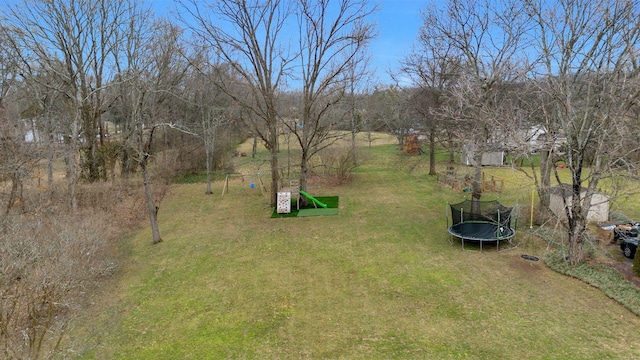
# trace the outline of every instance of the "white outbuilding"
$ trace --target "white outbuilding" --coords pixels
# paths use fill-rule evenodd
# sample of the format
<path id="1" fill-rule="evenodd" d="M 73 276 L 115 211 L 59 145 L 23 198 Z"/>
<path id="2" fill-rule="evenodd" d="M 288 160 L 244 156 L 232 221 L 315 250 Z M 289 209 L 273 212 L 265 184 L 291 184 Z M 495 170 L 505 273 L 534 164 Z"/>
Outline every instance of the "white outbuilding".
<path id="1" fill-rule="evenodd" d="M 481 166 L 500 166 L 504 165 L 505 159 L 505 152 L 500 144 L 492 143 L 486 145 L 481 157 Z M 479 150 L 477 146 L 470 142 L 464 144 L 462 148 L 461 161 L 465 166 L 473 166 L 475 162 L 474 160 L 474 156 Z"/>
<path id="2" fill-rule="evenodd" d="M 572 189 L 570 184 L 564 184 L 563 185 L 550 188 L 550 208 L 552 212 L 562 220 L 566 222 L 565 202 L 566 201 L 567 206 L 571 206 L 572 196 Z M 604 222 L 608 221 L 609 215 L 609 196 L 601 193 L 595 193 L 591 196 L 590 203 L 590 208 L 587 215 L 587 222 Z M 581 188 L 581 198 L 583 202 L 586 201 L 586 188 Z M 566 200 L 563 201 L 563 196 Z"/>

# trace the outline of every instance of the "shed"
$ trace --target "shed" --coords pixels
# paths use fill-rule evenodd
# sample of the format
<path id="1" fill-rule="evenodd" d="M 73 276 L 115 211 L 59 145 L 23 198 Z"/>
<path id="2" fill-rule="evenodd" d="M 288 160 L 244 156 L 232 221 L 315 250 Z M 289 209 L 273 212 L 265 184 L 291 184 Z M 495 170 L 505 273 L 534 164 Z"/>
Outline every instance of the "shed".
<path id="1" fill-rule="evenodd" d="M 501 166 L 504 164 L 505 156 L 505 152 L 502 147 L 498 144 L 488 144 L 485 146 L 485 150 L 482 154 L 481 163 L 482 166 Z M 470 166 L 474 165 L 473 155 L 478 151 L 476 146 L 472 143 L 468 143 L 462 146 L 461 162 L 465 165 Z"/>
<path id="2" fill-rule="evenodd" d="M 608 221 L 609 215 L 609 196 L 601 193 L 596 192 L 591 196 L 590 208 L 587 215 L 587 222 L 604 222 Z M 550 190 L 550 210 L 562 220 L 566 220 L 565 206 L 563 200 L 563 193 L 566 194 L 566 203 L 570 204 L 572 200 L 572 190 L 571 185 L 567 184 L 553 187 Z M 586 194 L 586 188 L 581 188 L 581 198 L 584 202 L 584 197 Z"/>

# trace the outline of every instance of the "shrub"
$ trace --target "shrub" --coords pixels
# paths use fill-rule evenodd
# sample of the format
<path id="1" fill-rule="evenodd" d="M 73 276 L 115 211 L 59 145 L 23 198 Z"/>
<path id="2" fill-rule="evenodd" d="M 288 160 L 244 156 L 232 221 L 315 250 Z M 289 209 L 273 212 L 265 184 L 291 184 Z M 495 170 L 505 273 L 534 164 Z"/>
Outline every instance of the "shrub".
<path id="1" fill-rule="evenodd" d="M 67 325 L 80 308 L 84 307 L 87 295 L 119 270 L 117 241 L 124 232 L 141 223 L 146 214 L 143 185 L 136 181 L 132 182 L 78 184 L 78 211 L 70 211 L 65 185 L 59 184 L 26 189 L 21 213 L 15 211 L 0 217 L 0 307 L 0 358 L 49 358 L 54 355 Z M 161 197 L 168 187 L 163 185 L 156 189 Z"/>
<path id="2" fill-rule="evenodd" d="M 87 212 L 76 215 L 64 215 L 58 214 L 41 216 L 11 215 L 4 217 L 0 223 L 0 320 L 0 358 L 49 358 L 57 352 L 59 342 L 75 310 L 83 305 L 86 296 L 103 278 L 113 275 L 119 267 L 112 243 L 109 239 L 109 224 L 100 220 L 104 214 Z"/>
<path id="3" fill-rule="evenodd" d="M 332 177 L 335 178 L 336 182 L 340 184 L 348 182 L 351 180 L 352 173 L 358 165 L 353 160 L 353 150 L 349 147 L 331 147 L 326 149 L 325 149 L 319 153 L 319 157 L 324 176 Z"/>

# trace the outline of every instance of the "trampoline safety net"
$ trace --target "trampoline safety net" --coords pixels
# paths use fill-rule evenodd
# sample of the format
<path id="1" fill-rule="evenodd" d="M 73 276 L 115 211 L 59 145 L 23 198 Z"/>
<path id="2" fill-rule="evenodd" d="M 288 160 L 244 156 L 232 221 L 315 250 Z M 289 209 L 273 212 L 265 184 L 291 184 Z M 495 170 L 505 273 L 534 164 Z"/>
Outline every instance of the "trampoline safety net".
<path id="1" fill-rule="evenodd" d="M 490 222 L 492 223 L 499 224 L 507 228 L 511 228 L 511 217 L 512 207 L 507 207 L 501 204 L 496 200 L 485 201 L 475 200 L 463 200 L 465 201 L 455 204 L 450 204 L 453 225 L 463 222 L 474 221 Z"/>

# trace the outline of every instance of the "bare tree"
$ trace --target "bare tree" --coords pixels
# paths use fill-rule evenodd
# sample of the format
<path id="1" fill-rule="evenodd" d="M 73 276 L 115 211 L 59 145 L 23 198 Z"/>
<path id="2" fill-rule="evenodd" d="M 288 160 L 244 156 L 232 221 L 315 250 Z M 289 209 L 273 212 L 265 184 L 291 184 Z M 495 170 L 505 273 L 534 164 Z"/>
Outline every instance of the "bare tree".
<path id="1" fill-rule="evenodd" d="M 150 168 L 155 155 L 154 148 L 157 135 L 161 130 L 172 129 L 188 132 L 185 127 L 175 121 L 172 115 L 171 100 L 177 98 L 175 94 L 182 85 L 189 65 L 184 59 L 180 39 L 180 29 L 165 21 L 159 21 L 152 25 L 149 21 L 149 12 L 144 8 L 132 9 L 130 28 L 135 29 L 138 36 L 129 37 L 119 73 L 118 80 L 118 101 L 113 105 L 117 109 L 114 116 L 120 117 L 126 131 L 122 136 L 126 152 L 141 170 L 154 244 L 161 242 L 158 220 L 158 202 L 163 190 L 156 196 L 153 189 Z"/>
<path id="2" fill-rule="evenodd" d="M 368 0 L 319 0 L 314 1 L 300 0 L 298 8 L 300 63 L 302 86 L 302 96 L 299 122 L 293 126 L 289 124 L 289 128 L 296 137 L 301 147 L 300 172 L 300 189 L 305 191 L 309 174 L 308 161 L 314 154 L 330 145 L 339 135 L 333 131 L 346 115 L 342 113 L 336 105 L 343 101 L 350 88 L 365 72 L 354 71 L 359 65 L 367 63 L 363 53 L 374 34 L 374 25 L 367 20 L 377 8 L 371 6 Z"/>
<path id="3" fill-rule="evenodd" d="M 416 128 L 418 124 L 414 122 L 408 111 L 409 91 L 398 86 L 393 85 L 384 87 L 376 87 L 370 97 L 370 108 L 377 122 L 390 133 L 396 137 L 399 151 L 403 149 L 406 138 L 411 130 Z"/>
<path id="4" fill-rule="evenodd" d="M 275 206 L 277 199 L 277 186 L 279 178 L 278 151 L 279 120 L 277 106 L 279 92 L 290 74 L 292 61 L 295 57 L 295 52 L 290 51 L 289 39 L 285 27 L 292 10 L 291 2 L 287 0 L 226 0 L 207 2 L 192 0 L 186 0 L 183 7 L 192 19 L 184 21 L 194 33 L 200 42 L 211 48 L 211 56 L 233 71 L 234 76 L 221 82 L 216 81 L 211 83 L 232 98 L 246 115 L 245 119 L 257 119 L 257 122 L 249 122 L 253 133 L 261 139 L 270 153 L 271 181 L 271 204 Z"/>
<path id="5" fill-rule="evenodd" d="M 562 197 L 572 199 L 565 205 L 569 238 L 568 261 L 574 265 L 583 261 L 583 245 L 587 237 L 586 232 L 587 215 L 591 205 L 591 198 L 603 178 L 614 175 L 613 169 L 636 169 L 636 163 L 628 155 L 630 151 L 622 146 L 626 124 L 633 119 L 631 111 L 638 101 L 640 89 L 638 81 L 638 52 L 640 7 L 636 1 L 593 1 L 569 0 L 552 3 L 526 0 L 526 11 L 536 23 L 535 44 L 541 60 L 537 75 L 541 90 L 551 102 L 548 108 L 550 123 L 555 129 L 564 131 L 567 139 L 565 160 L 571 173 L 570 190 Z M 562 182 L 556 171 L 556 181 Z"/>
<path id="6" fill-rule="evenodd" d="M 206 194 L 212 194 L 211 186 L 212 178 L 213 156 L 217 149 L 216 140 L 218 137 L 219 129 L 229 122 L 227 115 L 227 109 L 216 107 L 204 107 L 202 110 L 201 116 L 203 131 L 203 137 L 206 155 L 206 177 L 207 187 Z"/>
<path id="7" fill-rule="evenodd" d="M 558 160 L 558 152 L 562 150 L 562 146 L 560 130 L 551 117 L 550 105 L 553 101 L 539 88 L 544 85 L 534 76 L 528 80 L 514 85 L 511 94 L 512 113 L 509 117 L 512 125 L 515 130 L 509 134 L 510 138 L 506 141 L 508 150 L 511 156 L 511 161 L 514 168 L 520 171 L 533 180 L 539 199 L 538 214 L 537 218 L 542 224 L 549 220 L 556 221 L 555 217 L 549 208 L 551 199 L 551 176 L 554 165 Z M 525 159 L 529 162 L 529 168 L 521 166 Z"/>
<path id="8" fill-rule="evenodd" d="M 212 194 L 212 176 L 214 156 L 221 146 L 218 145 L 221 135 L 221 131 L 226 126 L 232 123 L 233 110 L 227 95 L 219 91 L 216 87 L 209 86 L 212 80 L 220 82 L 220 80 L 214 80 L 220 76 L 227 76 L 223 69 L 210 68 L 197 53 L 189 60 L 196 70 L 192 72 L 187 85 L 191 93 L 186 101 L 192 106 L 195 119 L 199 119 L 199 126 L 198 133 L 204 143 L 206 168 L 206 194 Z"/>
<path id="9" fill-rule="evenodd" d="M 424 129 L 428 132 L 429 140 L 430 169 L 428 174 L 435 175 L 436 171 L 435 152 L 438 139 L 440 134 L 444 135 L 448 134 L 443 129 L 451 131 L 456 128 L 451 124 L 450 118 L 443 116 L 447 92 L 451 90 L 456 83 L 461 69 L 461 65 L 459 59 L 451 54 L 453 50 L 452 44 L 445 42 L 446 38 L 430 36 L 428 29 L 423 27 L 416 46 L 412 51 L 401 63 L 401 72 L 411 80 L 412 84 L 420 89 L 411 102 L 416 111 L 422 116 Z"/>
<path id="10" fill-rule="evenodd" d="M 451 59 L 459 59 L 461 67 L 460 76 L 455 87 L 448 90 L 447 116 L 454 120 L 470 142 L 467 147 L 473 154 L 472 199 L 480 199 L 482 195 L 481 178 L 481 158 L 489 142 L 502 140 L 500 134 L 508 134 L 507 123 L 498 116 L 502 114 L 503 100 L 509 98 L 503 95 L 503 90 L 509 83 L 518 81 L 523 75 L 519 65 L 524 58 L 522 46 L 528 23 L 522 18 L 523 11 L 522 6 L 516 1 L 505 0 L 498 3 L 487 0 L 450 0 L 443 7 L 431 6 L 424 11 L 424 24 L 420 37 L 424 44 L 447 44 Z"/>
<path id="11" fill-rule="evenodd" d="M 104 138 L 101 116 L 106 110 L 109 104 L 105 90 L 114 74 L 112 70 L 120 43 L 127 30 L 129 8 L 136 5 L 135 0 L 105 0 L 95 1 L 83 0 L 74 2 L 34 0 L 25 0 L 20 4 L 7 5 L 7 24 L 15 34 L 13 46 L 21 54 L 23 71 L 27 73 L 37 71 L 46 71 L 57 82 L 44 84 L 61 93 L 73 102 L 72 113 L 67 116 L 72 119 L 65 134 L 70 202 L 73 208 L 77 208 L 76 185 L 82 169 L 86 178 L 93 181 L 104 176 L 97 151 L 99 139 Z"/>
<path id="12" fill-rule="evenodd" d="M 20 204 L 23 209 L 24 204 L 23 193 L 24 183 L 34 172 L 42 155 L 35 142 L 25 142 L 25 132 L 21 123 L 15 121 L 16 117 L 11 115 L 7 116 L 7 112 L 0 110 L 0 131 L 2 134 L 0 137 L 0 152 L 3 156 L 0 160 L 0 175 L 7 180 L 10 185 L 9 192 L 5 200 L 4 211 L 7 215 L 15 204 Z"/>
<path id="13" fill-rule="evenodd" d="M 20 59 L 18 54 L 12 44 L 14 40 L 11 38 L 14 34 L 3 26 L 0 30 L 0 105 L 0 109 L 5 108 L 6 99 L 12 88 L 16 86 L 17 79 L 20 72 Z"/>
<path id="14" fill-rule="evenodd" d="M 44 150 L 46 161 L 46 186 L 51 196 L 54 183 L 54 164 L 57 159 L 61 134 L 68 133 L 64 131 L 65 119 L 70 112 L 70 102 L 61 92 L 54 90 L 57 80 L 46 72 L 35 71 L 34 75 L 22 73 L 22 80 L 15 85 L 20 99 L 20 115 L 24 123 L 29 123 L 29 130 L 33 136 L 34 143 Z M 32 76 L 38 78 L 32 80 Z"/>
<path id="15" fill-rule="evenodd" d="M 138 155 L 136 159 L 140 167 L 142 175 L 148 212 L 152 233 L 153 245 L 162 242 L 162 240 L 159 229 L 158 214 L 159 208 L 153 195 L 151 179 L 149 172 L 150 161 L 152 157 L 153 152 L 152 148 L 154 143 L 154 135 L 160 127 L 159 125 L 153 124 L 149 130 L 144 130 L 144 124 L 141 120 L 136 123 L 136 139 Z"/>
<path id="16" fill-rule="evenodd" d="M 357 165 L 356 137 L 359 132 L 363 130 L 365 126 L 364 114 L 364 100 L 367 96 L 368 88 L 370 85 L 370 74 L 367 70 L 369 66 L 369 58 L 362 54 L 353 60 L 348 68 L 349 74 L 347 78 L 349 79 L 346 97 L 347 107 L 347 111 L 349 119 L 349 127 L 351 135 L 351 147 L 352 165 Z"/>
<path id="17" fill-rule="evenodd" d="M 6 199 L 5 212 L 9 212 L 16 202 L 22 203 L 22 190 L 24 180 L 35 166 L 39 156 L 38 152 L 34 145 L 37 134 L 37 130 L 31 126 L 31 135 L 35 138 L 29 142 L 25 138 L 28 133 L 30 122 L 22 122 L 17 105 L 18 96 L 17 91 L 21 84 L 18 80 L 19 68 L 18 64 L 19 58 L 11 46 L 10 32 L 1 31 L 0 36 L 0 152 L 2 156 L 0 160 L 0 176 L 10 184 L 9 194 Z"/>

